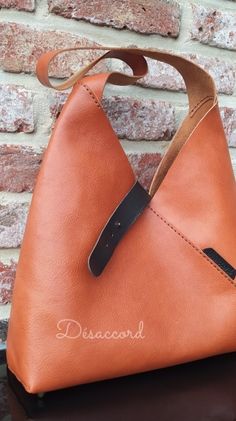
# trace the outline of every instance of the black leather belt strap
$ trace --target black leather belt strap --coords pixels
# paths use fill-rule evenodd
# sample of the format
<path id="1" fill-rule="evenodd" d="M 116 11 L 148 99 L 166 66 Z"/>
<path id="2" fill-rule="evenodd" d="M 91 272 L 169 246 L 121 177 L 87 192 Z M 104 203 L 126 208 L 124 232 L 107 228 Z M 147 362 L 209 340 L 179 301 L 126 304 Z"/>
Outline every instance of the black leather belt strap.
<path id="1" fill-rule="evenodd" d="M 90 270 L 94 276 L 99 276 L 102 272 L 110 259 L 116 247 L 128 229 L 142 213 L 152 198 L 145 189 L 137 181 L 112 214 L 110 218 L 102 231 L 88 259 L 88 265 Z"/>

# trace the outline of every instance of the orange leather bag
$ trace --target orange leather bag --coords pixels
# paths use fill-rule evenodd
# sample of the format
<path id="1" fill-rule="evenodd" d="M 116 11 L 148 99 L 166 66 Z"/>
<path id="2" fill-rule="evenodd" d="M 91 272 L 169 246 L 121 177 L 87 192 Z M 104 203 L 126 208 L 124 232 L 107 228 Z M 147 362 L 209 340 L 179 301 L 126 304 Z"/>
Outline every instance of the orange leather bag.
<path id="1" fill-rule="evenodd" d="M 38 177 L 31 204 L 16 276 L 7 343 L 8 368 L 29 393 L 37 393 L 174 365 L 236 350 L 236 185 L 217 102 L 215 87 L 211 77 L 201 68 L 184 58 L 154 50 L 104 48 L 103 55 L 56 88 L 60 90 L 73 87 L 55 126 Z M 106 82 L 119 85 L 132 84 L 147 73 L 147 64 L 144 56 L 168 63 L 176 68 L 185 79 L 189 100 L 189 112 L 170 144 L 155 174 L 148 193 L 137 181 L 125 154 L 102 108 L 101 99 Z M 133 76 L 117 73 L 104 73 L 86 76 L 88 72 L 101 58 L 120 58 L 132 68 Z M 38 78 L 45 86 L 51 86 L 48 77 L 48 64 L 60 51 L 47 52 L 40 57 L 37 67 Z"/>

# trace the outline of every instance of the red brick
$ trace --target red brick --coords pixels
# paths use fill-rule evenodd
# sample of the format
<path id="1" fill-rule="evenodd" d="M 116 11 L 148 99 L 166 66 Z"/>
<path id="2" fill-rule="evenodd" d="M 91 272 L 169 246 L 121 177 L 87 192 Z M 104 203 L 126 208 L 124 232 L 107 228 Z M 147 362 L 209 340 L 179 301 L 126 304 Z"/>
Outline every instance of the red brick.
<path id="1" fill-rule="evenodd" d="M 51 117 L 55 120 L 59 116 L 63 106 L 65 103 L 68 96 L 68 93 L 64 92 L 58 92 L 52 93 L 50 92 L 48 96 L 49 96 L 50 109 Z"/>
<path id="2" fill-rule="evenodd" d="M 194 4 L 192 5 L 193 17 L 193 24 L 191 34 L 192 39 L 200 41 L 202 43 L 211 45 L 232 50 L 236 50 L 236 13 L 229 11 L 222 11 L 216 8 L 207 8 L 200 5 Z"/>
<path id="3" fill-rule="evenodd" d="M 33 101 L 33 94 L 29 91 L 22 87 L 14 85 L 0 85 L 0 131 L 5 132 L 22 132 L 29 133 L 34 131 Z"/>
<path id="4" fill-rule="evenodd" d="M 5 304 L 11 302 L 12 293 L 14 281 L 16 269 L 16 262 L 12 260 L 9 264 L 4 264 L 4 263 L 0 261 L 0 305 Z"/>
<path id="5" fill-rule="evenodd" d="M 83 37 L 75 35 L 70 33 L 53 30 L 46 30 L 42 31 L 28 25 L 5 22 L 0 24 L 0 65 L 4 70 L 12 72 L 35 72 L 36 63 L 40 55 L 44 52 L 52 49 L 72 47 L 83 46 L 97 46 L 98 44 L 94 43 Z M 75 71 L 89 62 L 102 53 L 90 50 L 86 50 L 81 52 L 72 52 L 61 54 L 59 58 L 55 59 L 50 68 L 50 76 L 63 77 L 71 75 Z M 107 66 L 104 62 L 96 66 L 96 71 L 106 71 Z"/>
<path id="6" fill-rule="evenodd" d="M 112 126 L 119 138 L 125 138 L 131 140 L 169 140 L 172 136 L 175 130 L 175 112 L 174 108 L 170 103 L 162 101 L 147 99 L 133 99 L 129 97 L 120 96 L 104 97 L 103 100 L 103 105 Z M 53 118 L 57 117 L 67 96 L 66 94 L 56 93 L 51 99 L 51 104 L 50 108 Z"/>
<path id="7" fill-rule="evenodd" d="M 162 101 L 147 99 L 133 99 L 129 97 L 114 96 L 112 97 L 105 97 L 103 100 L 103 104 L 113 128 L 119 137 L 134 140 L 169 140 L 172 136 L 175 130 L 175 112 L 173 106 L 169 103 Z"/>
<path id="8" fill-rule="evenodd" d="M 35 10 L 35 0 L 0 0 L 0 8 L 14 8 L 18 10 L 32 11 Z"/>
<path id="9" fill-rule="evenodd" d="M 221 115 L 223 122 L 224 127 L 227 138 L 228 138 L 229 146 L 236 147 L 236 108 L 225 107 L 221 107 Z"/>
<path id="10" fill-rule="evenodd" d="M 128 153 L 127 155 L 129 160 L 140 183 L 147 189 L 149 189 L 152 179 L 157 168 L 160 162 L 162 157 L 160 153 Z"/>
<path id="11" fill-rule="evenodd" d="M 2 191 L 21 192 L 26 191 L 31 192 L 33 189 L 36 177 L 38 173 L 39 168 L 42 158 L 42 151 L 37 151 L 32 148 L 28 146 L 12 145 L 0 145 L 0 190 Z"/>
<path id="12" fill-rule="evenodd" d="M 235 66 L 231 63 L 229 61 L 211 57 L 205 57 L 193 54 L 190 55 L 182 54 L 185 58 L 192 60 L 198 64 L 211 74 L 216 84 L 217 89 L 219 93 L 233 94 L 235 85 Z M 158 62 L 148 58 L 149 72 L 147 76 L 139 81 L 138 84 L 147 87 L 172 90 L 175 91 L 185 91 L 185 85 L 182 77 L 174 68 L 164 63 Z M 121 67 L 124 69 L 125 65 Z"/>
<path id="13" fill-rule="evenodd" d="M 94 24 L 109 26 L 120 29 L 126 28 L 133 31 L 149 34 L 160 34 L 164 36 L 177 37 L 179 33 L 181 16 L 180 7 L 178 3 L 174 1 L 158 0 L 142 0 L 138 2 L 135 0 L 124 1 L 126 0 L 114 0 L 108 4 L 107 0 L 93 1 L 95 0 L 70 0 L 66 2 L 63 0 L 49 0 L 48 2 L 50 11 L 65 17 L 88 21 Z"/>
<path id="14" fill-rule="evenodd" d="M 0 248 L 14 248 L 18 247 L 21 243 L 25 226 L 28 208 L 28 204 L 24 203 L 10 203 L 6 204 L 0 204 Z"/>

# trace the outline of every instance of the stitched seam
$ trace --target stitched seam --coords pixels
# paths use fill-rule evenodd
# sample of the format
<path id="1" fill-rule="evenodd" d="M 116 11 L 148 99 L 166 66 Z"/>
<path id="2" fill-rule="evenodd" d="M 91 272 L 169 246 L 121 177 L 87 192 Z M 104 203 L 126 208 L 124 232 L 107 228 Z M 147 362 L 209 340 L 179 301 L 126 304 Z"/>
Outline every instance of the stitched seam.
<path id="1" fill-rule="evenodd" d="M 85 84 L 81 84 L 81 85 L 89 94 L 92 98 L 99 109 L 103 108 L 101 106 L 101 105 L 94 94 L 92 90 Z"/>
<path id="2" fill-rule="evenodd" d="M 199 106 L 211 99 L 215 99 L 214 98 L 213 96 L 207 96 L 205 97 L 194 106 L 190 111 L 190 115 L 192 118 L 195 112 Z"/>
<path id="3" fill-rule="evenodd" d="M 168 226 L 186 242 L 196 251 L 197 251 L 199 255 L 200 255 L 214 267 L 220 274 L 236 288 L 236 283 L 221 270 L 221 269 L 198 248 L 188 239 L 181 233 L 171 224 L 163 217 L 155 211 L 152 207 L 148 205 L 147 207 L 158 217 Z"/>

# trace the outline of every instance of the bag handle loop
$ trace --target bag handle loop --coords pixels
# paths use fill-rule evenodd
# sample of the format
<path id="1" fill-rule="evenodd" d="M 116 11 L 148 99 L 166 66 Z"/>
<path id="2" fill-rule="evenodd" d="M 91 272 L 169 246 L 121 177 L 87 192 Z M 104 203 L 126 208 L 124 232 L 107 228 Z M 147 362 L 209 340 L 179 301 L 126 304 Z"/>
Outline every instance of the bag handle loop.
<path id="1" fill-rule="evenodd" d="M 189 99 L 190 112 L 194 112 L 197 107 L 210 100 L 214 103 L 216 100 L 216 91 L 214 83 L 211 77 L 206 71 L 196 64 L 180 56 L 151 49 L 129 48 L 107 47 L 75 47 L 71 48 L 52 50 L 41 55 L 38 61 L 36 69 L 37 76 L 39 80 L 43 85 L 59 90 L 63 90 L 72 87 L 75 83 L 81 79 L 101 60 L 107 58 L 117 58 L 122 60 L 128 64 L 133 70 L 133 76 L 116 72 L 111 73 L 109 80 L 110 83 L 120 85 L 126 85 L 135 83 L 140 78 L 144 77 L 147 73 L 148 68 L 144 56 L 164 62 L 176 68 L 182 76 L 185 82 Z M 79 50 L 86 50 L 107 51 L 70 77 L 65 81 L 55 86 L 51 84 L 48 74 L 48 69 L 51 61 L 61 53 Z"/>
<path id="2" fill-rule="evenodd" d="M 118 72 L 113 72 L 108 75 L 109 82 L 116 85 L 127 85 L 135 83 L 140 78 L 144 77 L 148 71 L 148 66 L 144 56 L 133 54 L 128 51 L 118 49 L 108 51 L 89 63 L 89 64 L 81 69 L 70 77 L 65 81 L 56 85 L 52 85 L 49 79 L 48 70 L 49 70 L 49 66 L 52 60 L 61 53 L 78 50 L 88 50 L 88 49 L 105 51 L 109 49 L 105 47 L 76 47 L 74 48 L 69 48 L 61 50 L 52 50 L 41 55 L 38 61 L 36 69 L 36 73 L 39 80 L 42 84 L 60 91 L 72 87 L 76 82 L 80 80 L 99 62 L 103 59 L 110 58 L 115 58 L 120 59 L 126 63 L 131 68 L 133 72 L 132 76 Z"/>

